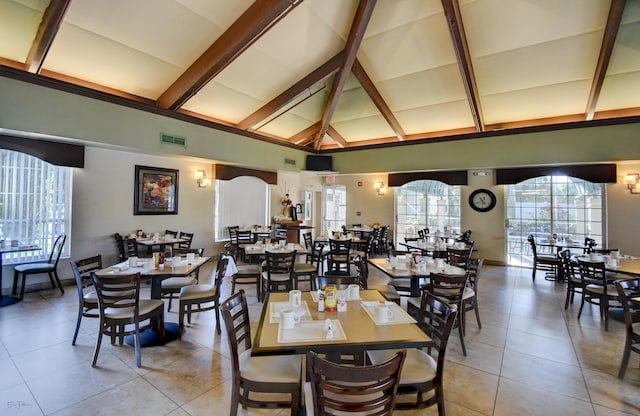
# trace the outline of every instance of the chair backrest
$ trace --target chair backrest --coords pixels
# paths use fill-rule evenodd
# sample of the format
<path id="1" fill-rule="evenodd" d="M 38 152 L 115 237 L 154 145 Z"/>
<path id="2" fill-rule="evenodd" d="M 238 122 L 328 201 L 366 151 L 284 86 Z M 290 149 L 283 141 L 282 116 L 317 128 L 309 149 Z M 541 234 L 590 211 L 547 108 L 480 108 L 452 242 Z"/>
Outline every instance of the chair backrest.
<path id="1" fill-rule="evenodd" d="M 359 285 L 364 289 L 368 289 L 368 264 L 365 259 L 361 257 L 357 257 L 354 262 L 355 267 L 358 274 L 359 281 Z"/>
<path id="2" fill-rule="evenodd" d="M 468 242 L 470 239 L 472 232 L 470 229 L 465 231 L 455 240 L 458 242 Z"/>
<path id="3" fill-rule="evenodd" d="M 330 247 L 329 256 L 331 258 L 338 256 L 349 256 L 351 250 L 352 240 L 348 239 L 343 240 L 341 239 L 329 239 L 329 249 Z"/>
<path id="4" fill-rule="evenodd" d="M 178 232 L 176 231 L 166 229 L 164 234 L 166 238 L 167 237 L 176 238 L 178 237 Z"/>
<path id="5" fill-rule="evenodd" d="M 66 241 L 66 234 L 63 233 L 58 236 L 54 242 L 53 246 L 50 253 L 48 262 L 53 263 L 55 267 L 57 267 L 64 245 Z"/>
<path id="6" fill-rule="evenodd" d="M 115 233 L 113 236 L 116 243 L 116 245 L 119 255 L 119 261 L 123 261 L 127 258 L 124 247 L 124 243 L 123 238 L 119 233 Z"/>
<path id="7" fill-rule="evenodd" d="M 279 252 L 265 251 L 266 259 L 264 264 L 263 271 L 266 271 L 269 279 L 275 274 L 281 275 L 288 274 L 293 278 L 293 271 L 297 253 L 295 250 L 290 252 Z"/>
<path id="8" fill-rule="evenodd" d="M 463 249 L 459 249 L 451 247 L 447 247 L 447 253 L 448 261 L 450 265 L 459 267 L 466 268 L 469 259 L 471 255 L 472 247 L 468 246 Z"/>
<path id="9" fill-rule="evenodd" d="M 124 259 L 126 260 L 127 258 L 135 256 L 137 257 L 138 255 L 138 247 L 137 240 L 134 238 L 123 237 L 123 241 Z"/>
<path id="10" fill-rule="evenodd" d="M 532 252 L 533 258 L 534 256 L 534 262 L 537 256 L 537 248 L 534 236 L 530 234 L 529 236 L 528 234 L 527 241 L 529 242 Z"/>
<path id="11" fill-rule="evenodd" d="M 322 276 L 315 277 L 315 286 L 318 288 L 324 288 L 330 284 L 336 285 L 337 289 L 346 289 L 349 284 L 359 284 L 362 288 L 361 282 L 359 276 L 333 275 L 326 275 Z"/>
<path id="12" fill-rule="evenodd" d="M 431 294 L 423 290 L 421 298 L 421 306 L 418 315 L 418 326 L 432 339 L 433 347 L 437 352 L 437 363 L 436 374 L 434 383 L 442 380 L 446 349 L 451 331 L 455 323 L 459 310 L 452 307 Z"/>
<path id="13" fill-rule="evenodd" d="M 580 272 L 581 279 L 584 285 L 599 285 L 604 287 L 604 294 L 607 295 L 607 284 L 605 266 L 605 262 L 594 262 L 586 261 L 578 259 L 578 263 Z"/>
<path id="14" fill-rule="evenodd" d="M 590 252 L 597 244 L 594 238 L 585 237 L 584 244 L 584 245 L 586 248 L 585 252 Z"/>
<path id="15" fill-rule="evenodd" d="M 439 298 L 444 299 L 447 303 L 461 305 L 464 289 L 468 279 L 468 275 L 456 276 L 432 272 L 429 279 L 428 292 Z"/>
<path id="16" fill-rule="evenodd" d="M 570 279 L 576 277 L 573 260 L 572 262 L 571 258 L 571 254 L 570 250 L 566 249 L 567 250 L 562 250 L 558 253 L 560 258 L 562 270 L 564 275 L 565 279 Z"/>
<path id="17" fill-rule="evenodd" d="M 466 267 L 468 278 L 467 284 L 474 290 L 477 295 L 478 293 L 478 283 L 482 268 L 483 268 L 484 260 L 483 258 L 469 258 Z"/>
<path id="18" fill-rule="evenodd" d="M 91 278 L 90 273 L 102 269 L 102 258 L 100 254 L 92 257 L 75 261 L 70 261 L 71 267 L 75 280 L 80 302 L 82 305 L 84 294 L 84 289 L 93 285 Z"/>
<path id="19" fill-rule="evenodd" d="M 106 308 L 120 309 L 124 312 L 130 309 L 133 309 L 133 316 L 138 316 L 139 312 L 140 286 L 140 273 L 102 277 L 97 275 L 92 271 L 90 275 L 96 291 L 101 316 L 104 316 Z"/>
<path id="20" fill-rule="evenodd" d="M 219 257 L 216 270 L 215 282 L 216 290 L 216 295 L 219 299 L 222 284 L 225 276 L 229 261 L 229 257 L 223 254 L 222 253 Z"/>
<path id="21" fill-rule="evenodd" d="M 252 346 L 249 311 L 244 290 L 240 289 L 238 292 L 232 295 L 223 302 L 220 307 L 230 348 L 232 363 L 233 377 L 236 382 L 239 382 L 240 372 L 240 356 L 246 351 L 251 350 Z"/>
<path id="22" fill-rule="evenodd" d="M 426 234 L 424 229 L 421 229 L 417 231 L 418 237 L 418 238 L 423 239 L 425 238 Z"/>
<path id="23" fill-rule="evenodd" d="M 400 375 L 406 354 L 405 350 L 397 352 L 390 360 L 380 364 L 363 366 L 340 365 L 324 359 L 312 352 L 307 353 L 307 372 L 310 380 L 312 395 L 312 399 L 315 416 L 352 413 L 359 414 L 392 415 L 400 379 Z"/>
<path id="24" fill-rule="evenodd" d="M 252 232 L 249 230 L 236 230 L 236 240 L 237 244 L 251 244 L 254 242 Z"/>
<path id="25" fill-rule="evenodd" d="M 305 242 L 305 248 L 308 250 L 312 250 L 313 248 L 313 243 L 312 234 L 309 232 L 303 234 L 304 244 Z"/>
<path id="26" fill-rule="evenodd" d="M 182 232 L 179 233 L 179 238 L 182 239 L 186 240 L 186 241 L 178 243 L 178 248 L 190 248 L 193 239 L 194 233 Z"/>
<path id="27" fill-rule="evenodd" d="M 204 253 L 204 248 L 174 248 L 173 250 L 173 254 L 174 256 L 185 255 L 188 253 L 192 253 L 196 255 L 197 256 L 202 257 Z"/>
<path id="28" fill-rule="evenodd" d="M 629 278 L 631 279 L 618 280 L 614 282 L 618 293 L 618 298 L 623 307 L 625 326 L 627 333 L 627 337 L 633 334 L 633 324 L 640 322 L 640 306 L 637 302 L 631 301 L 631 298 L 640 297 L 640 278 Z M 636 330 L 636 338 L 635 342 L 640 343 L 640 331 Z"/>

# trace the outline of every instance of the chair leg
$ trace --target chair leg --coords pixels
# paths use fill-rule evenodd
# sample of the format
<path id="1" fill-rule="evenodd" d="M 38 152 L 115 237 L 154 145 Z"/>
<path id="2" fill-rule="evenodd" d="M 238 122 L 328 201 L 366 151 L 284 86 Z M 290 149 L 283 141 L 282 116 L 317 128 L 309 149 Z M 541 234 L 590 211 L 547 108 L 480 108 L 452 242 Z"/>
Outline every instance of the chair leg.
<path id="1" fill-rule="evenodd" d="M 81 303 L 79 304 L 77 321 L 72 341 L 72 345 L 76 345 L 76 342 L 80 327 L 82 318 L 83 309 L 83 305 Z"/>
<path id="2" fill-rule="evenodd" d="M 569 302 L 573 292 L 569 285 L 567 288 L 565 303 L 564 308 L 565 310 L 568 309 Z"/>
<path id="3" fill-rule="evenodd" d="M 19 275 L 19 272 L 15 271 L 14 272 L 13 284 L 12 289 L 12 295 L 15 296 L 17 295 L 17 291 Z"/>
<path id="4" fill-rule="evenodd" d="M 216 326 L 216 331 L 219 336 L 221 333 L 220 317 L 219 304 L 219 300 L 215 300 L 215 308 Z"/>
<path id="5" fill-rule="evenodd" d="M 532 280 L 535 281 L 536 275 L 536 266 L 535 262 L 534 262 L 532 274 Z"/>
<path id="6" fill-rule="evenodd" d="M 137 367 L 141 367 L 141 361 L 140 340 L 140 335 L 139 324 L 137 321 L 135 324 L 134 342 L 134 346 L 136 359 L 136 365 Z"/>
<path id="7" fill-rule="evenodd" d="M 95 367 L 96 365 L 100 349 L 102 340 L 104 327 L 104 324 L 101 319 L 100 326 L 100 333 L 99 333 L 94 352 L 93 362 L 92 363 L 92 367 Z"/>
<path id="8" fill-rule="evenodd" d="M 627 369 L 631 351 L 631 343 L 629 337 L 627 336 L 625 343 L 625 345 L 622 359 L 618 374 L 618 378 L 622 380 L 624 377 Z"/>
<path id="9" fill-rule="evenodd" d="M 584 306 L 585 300 L 585 295 L 583 292 L 581 303 L 578 314 L 577 319 L 579 320 L 581 316 L 582 311 Z"/>
<path id="10" fill-rule="evenodd" d="M 64 290 L 56 270 L 55 271 L 54 269 L 53 274 L 55 278 L 55 282 L 56 280 L 59 290 L 60 288 L 61 294 L 64 294 Z M 53 287 L 55 290 L 55 285 Z"/>
<path id="11" fill-rule="evenodd" d="M 482 326 L 479 314 L 479 307 L 477 301 L 477 297 L 474 301 L 474 307 L 477 323 L 479 329 L 483 328 L 482 327 Z"/>

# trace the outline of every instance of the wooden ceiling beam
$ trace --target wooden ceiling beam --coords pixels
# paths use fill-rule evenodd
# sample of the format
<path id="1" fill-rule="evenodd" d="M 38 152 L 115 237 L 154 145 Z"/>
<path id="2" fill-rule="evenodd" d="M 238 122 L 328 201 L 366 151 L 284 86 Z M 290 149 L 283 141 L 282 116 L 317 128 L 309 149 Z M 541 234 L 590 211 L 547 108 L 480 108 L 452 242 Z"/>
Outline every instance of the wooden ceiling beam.
<path id="1" fill-rule="evenodd" d="M 356 59 L 352 68 L 352 71 L 366 92 L 390 126 L 396 135 L 399 141 L 403 141 L 406 134 L 398 121 L 395 117 L 383 98 L 366 72 L 358 60 Z"/>
<path id="2" fill-rule="evenodd" d="M 348 142 L 345 140 L 343 136 L 330 125 L 329 126 L 327 132 L 330 138 L 342 148 L 348 146 Z"/>
<path id="3" fill-rule="evenodd" d="M 612 53 L 617 35 L 619 30 L 625 6 L 626 0 L 612 0 L 604 32 L 601 48 L 592 83 L 586 108 L 586 120 L 589 121 L 593 119 L 596 107 Z"/>
<path id="4" fill-rule="evenodd" d="M 25 63 L 27 70 L 32 73 L 38 74 L 40 71 L 45 58 L 58 32 L 59 28 L 67 9 L 70 4 L 71 0 L 52 0 L 43 15 L 42 20 L 32 44 Z"/>
<path id="5" fill-rule="evenodd" d="M 312 143 L 315 135 L 318 131 L 321 123 L 317 122 L 296 134 L 288 139 L 288 142 L 304 146 Z"/>
<path id="6" fill-rule="evenodd" d="M 249 116 L 237 124 L 237 127 L 244 130 L 248 129 L 257 123 L 263 120 L 280 109 L 305 90 L 324 79 L 338 70 L 344 61 L 344 51 L 341 51 L 322 65 L 286 90 Z"/>
<path id="7" fill-rule="evenodd" d="M 479 100 L 479 96 L 467 40 L 464 29 L 458 0 L 442 0 L 442 3 L 447 21 L 464 86 L 475 126 L 478 132 L 484 131 L 483 116 Z"/>
<path id="8" fill-rule="evenodd" d="M 256 0 L 180 77 L 157 99 L 157 106 L 164 109 L 175 109 L 181 106 L 207 83 L 222 71 L 232 62 L 248 47 L 258 39 L 274 24 L 299 4 L 302 0 Z"/>
<path id="9" fill-rule="evenodd" d="M 345 55 L 344 64 L 337 74 L 320 122 L 320 130 L 316 137 L 314 148 L 318 148 L 329 127 L 330 122 L 349 74 L 350 73 L 365 32 L 376 4 L 376 0 L 360 0 L 348 38 L 344 49 Z"/>

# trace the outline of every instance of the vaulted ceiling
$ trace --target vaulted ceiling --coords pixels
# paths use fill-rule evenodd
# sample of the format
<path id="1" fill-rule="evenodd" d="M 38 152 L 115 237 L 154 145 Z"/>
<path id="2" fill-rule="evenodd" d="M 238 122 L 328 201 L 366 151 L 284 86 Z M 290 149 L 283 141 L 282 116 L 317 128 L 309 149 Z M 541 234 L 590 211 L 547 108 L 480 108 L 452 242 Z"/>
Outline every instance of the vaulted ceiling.
<path id="1" fill-rule="evenodd" d="M 440 140 L 464 135 L 534 126 L 581 125 L 596 120 L 634 118 L 640 115 L 640 0 L 212 0 L 0 0 L 0 64 L 11 69 L 104 92 L 128 101 L 205 120 L 208 124 L 261 139 L 317 151 L 416 141 Z"/>

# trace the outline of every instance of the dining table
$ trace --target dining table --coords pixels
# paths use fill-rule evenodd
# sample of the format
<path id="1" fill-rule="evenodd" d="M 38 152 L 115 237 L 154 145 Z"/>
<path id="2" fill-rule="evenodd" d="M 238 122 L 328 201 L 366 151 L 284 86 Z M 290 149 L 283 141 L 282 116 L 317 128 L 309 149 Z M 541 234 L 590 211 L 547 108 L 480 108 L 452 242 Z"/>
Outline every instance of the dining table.
<path id="1" fill-rule="evenodd" d="M 12 253 L 28 251 L 39 251 L 43 249 L 36 245 L 28 245 L 6 246 L 0 246 L 0 307 L 8 306 L 16 303 L 20 302 L 20 298 L 16 296 L 2 295 L 2 283 L 3 279 L 2 275 L 3 265 L 3 258 L 5 253 Z"/>
<path id="2" fill-rule="evenodd" d="M 612 259 L 610 255 L 597 255 L 594 260 L 588 255 L 577 256 L 577 258 L 583 261 L 596 262 L 604 262 L 605 266 L 605 270 L 609 272 L 623 274 L 631 276 L 640 276 L 640 258 L 628 255 L 621 255 L 617 258 Z"/>
<path id="3" fill-rule="evenodd" d="M 466 270 L 460 267 L 450 265 L 444 262 L 443 259 L 435 259 L 428 257 L 420 256 L 423 262 L 421 266 L 413 261 L 410 256 L 398 256 L 399 260 L 393 265 L 388 258 L 369 258 L 367 262 L 385 274 L 392 279 L 410 279 L 410 293 L 412 297 L 417 297 L 421 296 L 421 291 L 420 280 L 428 278 L 432 272 L 455 276 L 461 276 L 466 274 Z"/>
<path id="4" fill-rule="evenodd" d="M 432 346 L 432 340 L 416 323 L 415 319 L 393 302 L 387 302 L 381 293 L 376 290 L 360 290 L 357 299 L 345 298 L 346 311 L 318 311 L 317 303 L 318 299 L 317 292 L 302 292 L 301 305 L 295 312 L 301 319 L 291 330 L 279 325 L 281 310 L 290 308 L 288 292 L 270 292 L 263 305 L 251 352 L 253 356 L 291 354 L 304 354 L 309 351 L 325 354 L 336 362 L 341 355 L 349 355 L 364 358 L 366 350 L 420 348 Z M 391 311 L 388 320 L 383 323 L 376 319 L 375 309 L 378 304 L 387 304 Z"/>
<path id="5" fill-rule="evenodd" d="M 557 252 L 568 249 L 576 249 L 583 253 L 590 247 L 584 245 L 584 243 L 580 241 L 566 240 L 543 240 L 535 243 L 537 246 L 542 247 L 549 248 L 551 252 L 554 250 Z"/>
<path id="6" fill-rule="evenodd" d="M 172 247 L 177 244 L 181 243 L 185 243 L 189 241 L 188 239 L 166 236 L 160 236 L 158 237 L 149 237 L 137 238 L 136 241 L 137 244 L 146 248 L 147 254 L 151 254 L 153 251 L 153 247 L 158 247 L 158 251 L 164 252 L 167 245 Z"/>

